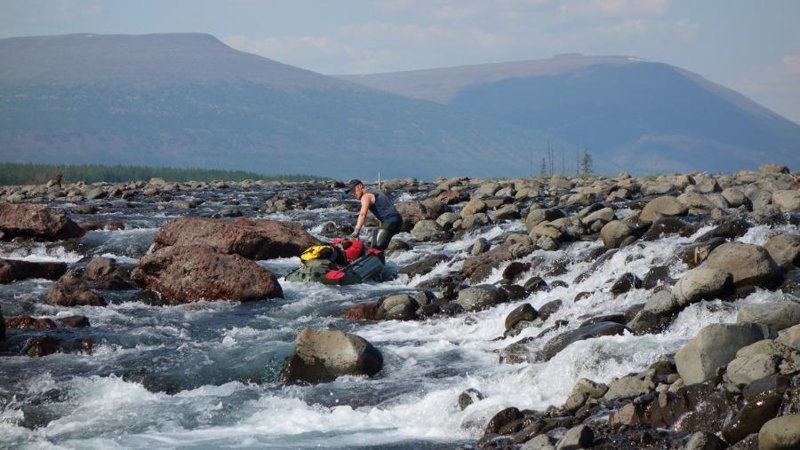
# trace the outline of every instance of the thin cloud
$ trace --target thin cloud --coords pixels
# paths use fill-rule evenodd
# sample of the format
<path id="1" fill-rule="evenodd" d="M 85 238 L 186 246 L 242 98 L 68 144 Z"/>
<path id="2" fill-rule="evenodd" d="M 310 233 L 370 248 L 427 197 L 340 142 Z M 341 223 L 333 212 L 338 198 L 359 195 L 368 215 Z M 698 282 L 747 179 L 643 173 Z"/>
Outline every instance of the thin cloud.
<path id="1" fill-rule="evenodd" d="M 58 20 L 65 21 L 71 21 L 80 17 L 101 15 L 103 5 L 95 0 L 58 0 L 55 10 Z"/>
<path id="2" fill-rule="evenodd" d="M 573 0 L 561 4 L 557 7 L 562 17 L 572 18 L 604 16 L 611 17 L 635 17 L 639 16 L 650 17 L 659 17 L 665 15 L 671 5 L 671 0 Z"/>
<path id="3" fill-rule="evenodd" d="M 775 108 L 788 118 L 800 124 L 800 52 L 783 56 L 779 61 L 764 67 L 753 70 L 731 84 L 736 89 L 748 96 L 761 99 Z"/>

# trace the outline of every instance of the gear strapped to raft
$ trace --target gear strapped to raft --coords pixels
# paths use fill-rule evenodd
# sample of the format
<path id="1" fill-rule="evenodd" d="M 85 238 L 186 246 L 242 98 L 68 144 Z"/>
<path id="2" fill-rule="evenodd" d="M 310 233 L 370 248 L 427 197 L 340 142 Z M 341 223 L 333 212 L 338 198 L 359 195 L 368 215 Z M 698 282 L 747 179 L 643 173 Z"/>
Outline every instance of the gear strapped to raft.
<path id="1" fill-rule="evenodd" d="M 312 246 L 305 250 L 301 256 L 302 266 L 285 277 L 289 281 L 313 281 L 336 285 L 345 285 L 361 283 L 378 278 L 384 269 L 383 252 L 372 248 L 366 248 L 363 241 L 356 239 L 335 239 L 328 245 L 322 245 Z"/>

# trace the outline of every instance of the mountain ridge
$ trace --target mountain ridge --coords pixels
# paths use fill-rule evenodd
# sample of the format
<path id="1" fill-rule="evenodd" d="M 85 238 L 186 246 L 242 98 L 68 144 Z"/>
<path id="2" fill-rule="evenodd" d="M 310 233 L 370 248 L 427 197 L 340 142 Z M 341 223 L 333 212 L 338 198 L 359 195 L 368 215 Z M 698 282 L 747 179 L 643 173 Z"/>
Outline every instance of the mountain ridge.
<path id="1" fill-rule="evenodd" d="M 800 165 L 800 127 L 737 93 L 678 67 L 625 56 L 562 55 L 551 59 L 411 71 L 379 75 L 395 84 L 395 90 L 375 86 L 378 76 L 331 77 L 230 48 L 214 36 L 200 33 L 128 35 L 81 34 L 0 39 L 0 139 L 0 160 L 15 162 L 151 165 L 255 170 L 264 173 L 305 173 L 337 177 L 366 177 L 363 173 L 423 177 L 462 175 L 515 177 L 535 174 L 549 147 L 570 156 L 588 146 L 599 172 L 727 171 L 757 167 L 762 162 L 779 161 L 794 167 Z M 561 170 L 574 173 L 572 164 Z"/>
<path id="2" fill-rule="evenodd" d="M 543 60 L 536 60 L 341 77 L 375 88 L 437 102 L 517 126 L 555 135 L 572 147 L 588 146 L 604 160 L 608 160 L 621 169 L 635 171 L 733 170 L 756 166 L 764 160 L 780 160 L 795 165 L 799 164 L 800 126 L 733 90 L 706 79 L 700 75 L 672 65 L 627 56 L 587 56 L 572 54 Z"/>
<path id="3" fill-rule="evenodd" d="M 476 118 L 435 103 L 387 93 L 235 50 L 207 34 L 153 35 L 78 35 L 0 39 L 0 72 L 0 110 L 7 119 L 0 123 L 0 159 L 13 162 L 101 163 L 257 170 L 264 173 L 306 173 L 330 176 L 353 177 L 382 172 L 384 176 L 426 176 L 466 174 L 528 174 L 529 151 L 521 143 L 541 140 L 534 131 L 514 130 L 512 126 Z"/>

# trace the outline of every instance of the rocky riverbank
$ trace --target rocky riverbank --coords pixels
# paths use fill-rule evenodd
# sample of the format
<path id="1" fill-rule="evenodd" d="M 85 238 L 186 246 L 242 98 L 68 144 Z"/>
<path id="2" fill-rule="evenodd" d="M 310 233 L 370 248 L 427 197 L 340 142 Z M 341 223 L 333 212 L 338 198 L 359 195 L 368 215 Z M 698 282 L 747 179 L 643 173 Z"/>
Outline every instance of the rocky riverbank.
<path id="1" fill-rule="evenodd" d="M 540 367 L 582 341 L 612 337 L 657 335 L 671 330 L 684 312 L 701 304 L 719 304 L 736 310 L 734 322 L 709 324 L 685 339 L 678 351 L 664 354 L 642 371 L 608 379 L 578 379 L 565 401 L 539 410 L 510 405 L 495 412 L 466 447 L 493 448 L 798 448 L 800 439 L 800 177 L 781 165 L 764 165 L 758 171 L 719 175 L 693 174 L 652 177 L 556 177 L 512 180 L 440 179 L 428 184 L 411 179 L 385 181 L 382 187 L 396 199 L 406 231 L 392 241 L 388 259 L 397 261 L 397 275 L 408 284 L 384 296 L 366 298 L 336 313 L 348 322 L 346 333 L 296 330 L 295 352 L 281 364 L 282 383 L 327 383 L 345 374 L 380 378 L 399 358 L 382 355 L 385 349 L 360 337 L 358 331 L 386 321 L 429 322 L 453 319 L 477 320 L 481 313 L 512 306 L 496 326 L 504 331 L 487 343 L 497 350 L 496 364 Z M 339 209 L 351 215 L 356 206 L 335 182 L 291 183 L 171 183 L 155 180 L 145 183 L 0 187 L 0 233 L 5 254 L 22 255 L 35 242 L 53 242 L 68 247 L 86 245 L 85 233 L 100 229 L 109 234 L 136 226 L 129 219 L 117 220 L 116 211 L 126 211 L 126 217 L 173 212 L 161 222 L 147 253 L 120 261 L 98 254 L 70 264 L 7 257 L 0 262 L 0 282 L 10 284 L 39 279 L 52 280 L 40 300 L 52 306 L 55 318 L 6 314 L 0 333 L 5 355 L 90 354 L 98 343 L 88 328 L 89 320 L 69 313 L 70 308 L 102 307 L 121 300 L 169 306 L 202 300 L 277 301 L 284 296 L 281 276 L 264 267 L 265 261 L 296 256 L 318 240 L 348 232 L 350 220 L 319 223 L 315 237 L 296 222 L 273 218 L 282 214 L 313 220 L 316 211 Z M 604 270 L 625 254 L 624 264 L 634 265 L 660 242 L 677 236 L 684 238 L 672 254 L 662 255 L 644 272 L 632 270 L 604 280 Z M 452 399 L 453 407 L 465 412 L 491 402 L 491 394 L 471 387 Z M 759 244 L 745 238 L 753 227 L 766 228 L 767 238 Z M 775 292 L 770 302 L 748 303 L 747 299 L 762 292 Z M 423 256 L 407 258 L 414 247 L 428 249 Z"/>

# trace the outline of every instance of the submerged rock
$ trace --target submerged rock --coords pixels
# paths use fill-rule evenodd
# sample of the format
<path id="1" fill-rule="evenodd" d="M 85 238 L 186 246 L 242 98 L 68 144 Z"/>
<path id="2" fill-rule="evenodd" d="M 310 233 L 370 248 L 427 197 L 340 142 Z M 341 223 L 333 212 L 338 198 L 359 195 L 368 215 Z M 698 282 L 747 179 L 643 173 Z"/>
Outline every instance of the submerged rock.
<path id="1" fill-rule="evenodd" d="M 111 290 L 122 290 L 135 289 L 135 285 L 129 280 L 129 271 L 120 268 L 114 259 L 102 257 L 95 257 L 89 262 L 84 270 L 83 277 L 93 288 Z"/>
<path id="2" fill-rule="evenodd" d="M 6 284 L 15 281 L 36 278 L 41 278 L 51 280 L 56 280 L 66 273 L 67 267 L 66 263 L 56 262 L 33 262 L 18 260 L 4 259 L 0 259 L 0 284 Z"/>
<path id="3" fill-rule="evenodd" d="M 295 352 L 286 362 L 281 373 L 281 381 L 285 384 L 310 383 L 320 383 L 332 381 L 339 376 L 346 375 L 360 375 L 373 376 L 383 369 L 383 356 L 374 346 L 360 336 L 345 333 L 341 331 L 318 331 L 304 328 L 298 335 L 295 341 Z"/>
<path id="4" fill-rule="evenodd" d="M 539 355 L 540 359 L 546 361 L 550 360 L 557 354 L 570 345 L 575 342 L 599 337 L 623 334 L 628 329 L 623 325 L 613 322 L 599 322 L 560 334 L 546 343 Z"/>
<path id="5" fill-rule="evenodd" d="M 88 286 L 76 272 L 68 272 L 49 288 L 47 292 L 47 303 L 52 305 L 65 306 L 105 306 L 106 302 L 104 298 L 92 290 Z"/>
<path id="6" fill-rule="evenodd" d="M 459 406 L 462 411 L 471 405 L 476 402 L 484 399 L 484 395 L 478 390 L 473 388 L 469 388 L 463 392 L 459 395 L 458 402 Z"/>
<path id="7" fill-rule="evenodd" d="M 4 324 L 7 329 L 28 330 L 34 330 L 51 329 L 56 328 L 56 324 L 52 319 L 46 318 L 35 318 L 25 315 L 18 316 L 13 316 L 5 318 Z"/>
<path id="8" fill-rule="evenodd" d="M 33 337 L 27 341 L 22 351 L 26 355 L 32 357 L 41 357 L 53 354 L 59 351 L 59 342 L 56 338 L 49 336 L 43 336 L 39 337 Z"/>

